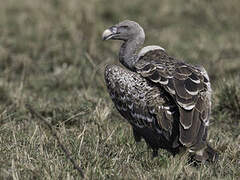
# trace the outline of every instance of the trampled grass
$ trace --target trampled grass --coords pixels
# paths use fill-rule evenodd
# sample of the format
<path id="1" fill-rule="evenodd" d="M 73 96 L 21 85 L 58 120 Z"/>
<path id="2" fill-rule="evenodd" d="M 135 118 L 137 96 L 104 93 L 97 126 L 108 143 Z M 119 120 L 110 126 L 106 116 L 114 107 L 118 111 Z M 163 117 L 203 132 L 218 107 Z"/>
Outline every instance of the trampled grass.
<path id="1" fill-rule="evenodd" d="M 68 150 L 73 158 L 83 171 L 86 179 L 240 179 L 240 98 L 239 94 L 240 44 L 240 13 L 239 8 L 240 4 L 238 0 L 201 1 L 191 0 L 170 1 L 166 0 L 157 1 L 151 0 L 112 1 L 104 0 L 41 0 L 9 0 L 0 2 L 0 179 L 81 179 L 80 175 L 66 156 L 56 140 L 48 129 L 33 115 L 27 110 L 25 104 L 29 104 L 42 116 L 48 121 L 57 132 L 62 143 Z M 115 110 L 106 90 L 103 75 L 105 64 L 118 63 L 117 58 L 120 43 L 113 42 L 103 43 L 100 34 L 108 27 L 124 19 L 129 19 L 137 21 L 144 27 L 146 34 L 146 44 L 157 44 L 163 46 L 169 54 L 191 63 L 203 65 L 209 73 L 213 87 L 213 109 L 209 133 L 210 144 L 220 152 L 219 162 L 215 164 L 205 164 L 198 167 L 193 166 L 187 162 L 187 155 L 183 154 L 173 157 L 163 150 L 159 153 L 159 157 L 152 159 L 151 154 L 144 142 L 136 144 L 132 136 L 131 128 Z"/>

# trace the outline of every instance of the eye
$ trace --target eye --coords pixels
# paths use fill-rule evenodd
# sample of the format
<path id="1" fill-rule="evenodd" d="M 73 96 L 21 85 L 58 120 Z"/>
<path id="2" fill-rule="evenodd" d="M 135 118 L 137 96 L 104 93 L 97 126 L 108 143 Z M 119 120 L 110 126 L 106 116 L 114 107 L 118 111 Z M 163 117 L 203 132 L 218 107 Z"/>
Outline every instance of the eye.
<path id="1" fill-rule="evenodd" d="M 124 28 L 128 28 L 130 27 L 126 25 L 124 25 L 120 27 Z"/>

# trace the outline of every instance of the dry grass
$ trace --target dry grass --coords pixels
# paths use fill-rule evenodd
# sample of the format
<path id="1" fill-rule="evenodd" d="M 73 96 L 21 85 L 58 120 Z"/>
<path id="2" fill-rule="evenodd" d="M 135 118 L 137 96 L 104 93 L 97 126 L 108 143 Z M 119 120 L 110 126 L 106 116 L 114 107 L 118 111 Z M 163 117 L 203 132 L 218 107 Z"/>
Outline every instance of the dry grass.
<path id="1" fill-rule="evenodd" d="M 1 2 L 0 9 L 0 156 L 0 179 L 80 179 L 80 176 L 62 150 L 57 141 L 45 127 L 25 108 L 27 102 L 48 121 L 58 133 L 60 139 L 71 154 L 71 156 L 84 172 L 86 179 L 240 179 L 240 130 L 239 103 L 240 35 L 239 10 L 240 2 L 236 0 L 203 1 L 189 0 L 170 1 L 166 0 L 157 1 L 133 0 L 112 1 L 106 0 L 41 0 L 10 0 Z M 146 44 L 161 44 L 173 57 L 186 58 L 188 62 L 204 65 L 208 71 L 213 84 L 214 94 L 212 122 L 209 131 L 209 139 L 213 147 L 221 152 L 218 164 L 208 164 L 197 167 L 187 164 L 187 155 L 179 155 L 173 158 L 166 151 L 161 151 L 160 156 L 152 160 L 150 154 L 144 142 L 136 144 L 133 139 L 131 129 L 115 110 L 105 88 L 103 77 L 103 71 L 106 63 L 117 63 L 119 44 L 115 42 L 104 43 L 100 40 L 102 31 L 109 26 L 123 19 L 131 19 L 139 22 L 146 31 L 147 37 Z"/>

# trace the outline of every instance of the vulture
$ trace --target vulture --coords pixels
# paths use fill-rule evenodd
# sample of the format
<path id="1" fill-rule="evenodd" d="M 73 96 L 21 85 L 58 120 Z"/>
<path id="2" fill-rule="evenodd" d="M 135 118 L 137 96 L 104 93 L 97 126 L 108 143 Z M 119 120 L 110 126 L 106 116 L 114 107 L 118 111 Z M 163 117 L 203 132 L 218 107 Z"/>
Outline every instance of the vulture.
<path id="1" fill-rule="evenodd" d="M 174 155 L 183 150 L 188 151 L 193 159 L 199 162 L 212 161 L 216 161 L 217 153 L 207 142 L 207 129 L 209 125 L 209 121 L 211 109 L 211 88 L 208 74 L 202 66 L 195 66 L 184 62 L 168 55 L 165 49 L 159 46 L 152 45 L 141 48 L 145 39 L 145 34 L 143 29 L 138 23 L 129 20 L 125 20 L 105 30 L 102 35 L 102 40 L 119 40 L 123 42 L 120 48 L 119 55 L 119 61 L 124 67 L 117 65 L 107 65 L 105 69 L 105 77 L 106 85 L 112 100 L 120 114 L 129 122 L 132 128 L 135 141 L 138 142 L 143 138 L 147 144 L 153 151 L 152 156 L 157 157 L 159 148 L 166 150 Z"/>

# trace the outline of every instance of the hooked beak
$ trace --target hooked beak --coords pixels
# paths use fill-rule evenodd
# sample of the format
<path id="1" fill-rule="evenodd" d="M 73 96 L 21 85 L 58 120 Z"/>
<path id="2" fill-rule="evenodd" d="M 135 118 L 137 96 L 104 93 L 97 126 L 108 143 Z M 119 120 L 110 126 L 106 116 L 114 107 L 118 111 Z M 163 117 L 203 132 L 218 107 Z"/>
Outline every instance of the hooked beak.
<path id="1" fill-rule="evenodd" d="M 111 39 L 120 33 L 117 33 L 117 27 L 113 26 L 114 27 L 110 27 L 110 28 L 105 30 L 102 35 L 102 40 L 107 40 Z"/>

